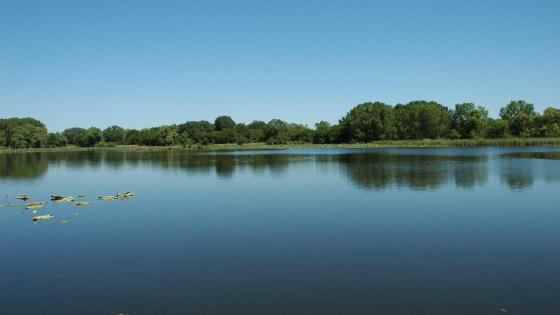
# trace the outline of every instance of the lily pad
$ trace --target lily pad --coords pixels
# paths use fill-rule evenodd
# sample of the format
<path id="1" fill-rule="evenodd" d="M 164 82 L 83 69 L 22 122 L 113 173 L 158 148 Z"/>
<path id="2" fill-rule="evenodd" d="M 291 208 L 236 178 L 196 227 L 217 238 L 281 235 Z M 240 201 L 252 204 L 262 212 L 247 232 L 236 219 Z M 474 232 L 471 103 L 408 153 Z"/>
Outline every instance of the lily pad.
<path id="1" fill-rule="evenodd" d="M 52 201 L 63 202 L 70 202 L 74 201 L 74 197 L 69 196 L 55 195 L 51 195 L 51 199 Z"/>
<path id="2" fill-rule="evenodd" d="M 97 198 L 100 200 L 114 200 L 118 199 L 118 195 L 114 196 L 106 195 L 108 196 L 101 196 Z"/>
<path id="3" fill-rule="evenodd" d="M 43 207 L 45 204 L 45 202 L 41 201 L 35 201 L 37 202 L 33 202 L 26 205 L 26 209 L 34 209 Z"/>
<path id="4" fill-rule="evenodd" d="M 50 219 L 54 217 L 54 215 L 48 214 L 46 215 L 41 215 L 33 217 L 32 220 L 33 222 L 37 222 L 38 221 Z"/>

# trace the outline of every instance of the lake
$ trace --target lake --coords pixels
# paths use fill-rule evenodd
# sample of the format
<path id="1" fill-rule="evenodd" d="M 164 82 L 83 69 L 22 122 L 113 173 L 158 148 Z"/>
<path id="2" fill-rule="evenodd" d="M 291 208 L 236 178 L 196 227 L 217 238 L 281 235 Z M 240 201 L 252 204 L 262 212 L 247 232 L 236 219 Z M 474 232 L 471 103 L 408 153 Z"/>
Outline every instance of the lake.
<path id="1" fill-rule="evenodd" d="M 268 151 L 202 152 L 174 151 L 148 152 L 103 151 L 0 154 L 0 193 L 5 205 L 4 192 L 10 192 L 8 202 L 18 203 L 17 194 L 28 194 L 32 201 L 48 201 L 35 214 L 21 206 L 0 208 L 0 314 L 442 314 L 560 314 L 560 148 L 484 148 L 348 149 L 309 149 Z M 70 196 L 87 195 L 79 200 L 94 202 L 87 206 L 50 202 L 51 193 Z M 97 200 L 98 196 L 133 191 L 134 197 L 121 200 Z M 34 215 L 54 214 L 51 220 L 31 222 Z"/>

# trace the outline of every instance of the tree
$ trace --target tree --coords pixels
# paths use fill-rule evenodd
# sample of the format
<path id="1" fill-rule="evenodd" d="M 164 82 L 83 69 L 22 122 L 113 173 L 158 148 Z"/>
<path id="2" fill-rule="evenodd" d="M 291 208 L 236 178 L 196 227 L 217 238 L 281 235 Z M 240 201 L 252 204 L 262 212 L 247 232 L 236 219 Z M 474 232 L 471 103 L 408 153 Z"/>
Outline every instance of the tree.
<path id="1" fill-rule="evenodd" d="M 509 136 L 509 124 L 507 120 L 499 119 L 489 119 L 488 121 L 488 125 L 486 134 L 487 138 L 497 139 L 498 138 L 504 138 Z"/>
<path id="2" fill-rule="evenodd" d="M 287 131 L 288 127 L 288 123 L 279 119 L 271 119 L 267 124 L 264 131 L 265 133 L 266 138 L 269 139 L 278 135 L 282 132 L 283 132 Z"/>
<path id="3" fill-rule="evenodd" d="M 178 129 L 176 125 L 173 125 L 169 126 L 162 126 L 158 128 L 157 133 L 157 137 L 158 139 L 157 144 L 160 145 L 165 146 L 177 144 L 179 143 L 179 136 Z"/>
<path id="4" fill-rule="evenodd" d="M 488 117 L 488 111 L 482 107 L 477 107 L 472 103 L 463 103 L 455 105 L 455 109 L 451 111 L 451 126 L 452 132 L 457 132 L 460 138 L 470 138 L 483 137 L 487 123 Z"/>
<path id="5" fill-rule="evenodd" d="M 298 124 L 288 124 L 288 129 L 284 132 L 286 133 L 289 140 L 289 141 L 299 143 L 307 143 L 312 141 L 313 137 L 313 130 L 304 125 Z"/>
<path id="6" fill-rule="evenodd" d="M 68 128 L 62 132 L 63 136 L 67 139 L 68 144 L 78 145 L 78 139 L 86 136 L 87 130 L 83 128 L 75 127 L 71 128 Z"/>
<path id="7" fill-rule="evenodd" d="M 125 133 L 125 143 L 130 144 L 140 145 L 141 143 L 141 138 L 140 131 L 136 129 L 127 129 Z"/>
<path id="8" fill-rule="evenodd" d="M 399 104 L 395 106 L 395 111 L 397 119 L 397 126 L 399 138 L 404 139 L 417 139 L 430 138 L 432 139 L 444 137 L 448 134 L 450 119 L 449 110 L 445 107 L 433 101 L 414 101 L 404 105 Z"/>
<path id="9" fill-rule="evenodd" d="M 526 136 L 530 135 L 532 126 L 536 115 L 533 104 L 528 103 L 522 100 L 518 100 L 516 101 L 511 101 L 507 106 L 500 109 L 500 117 L 505 120 L 509 122 L 509 131 L 512 135 L 519 136 Z"/>
<path id="10" fill-rule="evenodd" d="M 11 135 L 9 140 L 12 147 L 17 148 L 38 148 L 43 146 L 46 141 L 47 132 L 45 128 L 41 127 L 28 123 L 24 123 L 23 125 L 19 125 L 11 129 Z"/>
<path id="11" fill-rule="evenodd" d="M 46 140 L 46 146 L 49 147 L 62 147 L 67 145 L 67 139 L 65 138 L 63 134 L 56 132 L 58 133 L 48 133 Z"/>
<path id="12" fill-rule="evenodd" d="M 103 138 L 102 136 L 102 132 L 99 128 L 93 127 L 89 127 L 91 128 L 88 128 L 85 134 L 80 136 L 75 140 L 77 145 L 81 146 L 82 147 L 90 147 L 94 146 L 100 142 L 101 142 Z"/>
<path id="13" fill-rule="evenodd" d="M 343 118 L 339 122 L 344 140 L 348 142 L 368 142 L 378 140 L 393 139 L 396 135 L 396 130 L 394 112 L 392 107 L 386 104 L 379 102 L 372 103 L 368 102 L 356 106 Z"/>
<path id="14" fill-rule="evenodd" d="M 313 136 L 313 143 L 323 144 L 332 143 L 336 143 L 338 140 L 338 135 L 337 133 L 338 125 L 333 126 L 329 123 L 325 121 L 320 122 L 315 124 L 315 130 Z"/>
<path id="15" fill-rule="evenodd" d="M 125 142 L 126 133 L 125 129 L 119 126 L 115 125 L 113 125 L 103 130 L 103 137 L 104 141 L 109 142 L 111 142 L 119 144 L 124 144 Z"/>
<path id="16" fill-rule="evenodd" d="M 46 138 L 47 130 L 46 126 L 38 120 L 29 117 L 27 118 L 16 118 L 0 119 L 0 146 L 3 142 L 5 146 L 22 148 L 33 147 L 40 147 L 44 142 Z"/>
<path id="17" fill-rule="evenodd" d="M 549 107 L 544 110 L 543 115 L 537 116 L 535 119 L 535 131 L 537 136 L 556 137 L 560 136 L 560 109 Z"/>
<path id="18" fill-rule="evenodd" d="M 233 119 L 229 116 L 220 116 L 215 119 L 214 125 L 216 130 L 221 131 L 228 129 L 235 128 L 236 124 Z"/>
<path id="19" fill-rule="evenodd" d="M 215 128 L 213 124 L 207 121 L 201 120 L 203 121 L 188 121 L 182 124 L 178 125 L 178 132 L 184 140 L 189 139 L 196 143 L 205 143 L 205 144 L 209 143 L 209 135 Z"/>

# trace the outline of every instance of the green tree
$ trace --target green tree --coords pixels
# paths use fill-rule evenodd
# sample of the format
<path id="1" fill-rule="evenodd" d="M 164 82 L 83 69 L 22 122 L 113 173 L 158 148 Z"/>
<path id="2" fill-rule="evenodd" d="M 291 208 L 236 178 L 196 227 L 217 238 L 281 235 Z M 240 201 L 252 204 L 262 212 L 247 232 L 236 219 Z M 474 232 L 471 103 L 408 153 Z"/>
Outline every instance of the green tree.
<path id="1" fill-rule="evenodd" d="M 488 125 L 486 135 L 489 138 L 495 139 L 508 137 L 509 135 L 509 124 L 507 120 L 501 119 L 491 119 L 491 117 L 488 121 Z"/>
<path id="2" fill-rule="evenodd" d="M 119 126 L 115 125 L 113 125 L 103 130 L 103 137 L 104 141 L 109 142 L 111 142 L 119 144 L 123 144 L 125 143 L 126 133 L 125 129 Z"/>
<path id="3" fill-rule="evenodd" d="M 236 124 L 233 119 L 229 116 L 220 116 L 215 119 L 214 126 L 217 131 L 221 131 L 234 128 Z"/>
<path id="4" fill-rule="evenodd" d="M 37 148 L 41 147 L 45 144 L 46 140 L 47 133 L 46 128 L 41 127 L 28 123 L 24 123 L 23 125 L 19 125 L 11 129 L 10 146 L 17 148 Z"/>
<path id="5" fill-rule="evenodd" d="M 287 131 L 288 127 L 288 123 L 279 119 L 271 119 L 267 124 L 264 131 L 267 139 L 277 136 L 281 133 Z"/>
<path id="6" fill-rule="evenodd" d="M 344 141 L 351 142 L 368 142 L 378 140 L 395 139 L 396 131 L 394 112 L 392 107 L 386 104 L 379 102 L 371 103 L 369 102 L 358 105 L 351 110 L 346 116 L 341 119 L 339 123 Z"/>
<path id="7" fill-rule="evenodd" d="M 516 101 L 512 101 L 507 105 L 500 109 L 500 117 L 505 120 L 509 122 L 509 131 L 512 135 L 517 136 L 526 136 L 530 135 L 532 126 L 536 115 L 533 104 L 528 103 L 522 100 L 518 100 Z"/>
<path id="8" fill-rule="evenodd" d="M 85 137 L 87 130 L 83 128 L 75 127 L 66 129 L 62 132 L 63 136 L 67 139 L 68 144 L 78 145 L 78 139 L 81 138 Z"/>
<path id="9" fill-rule="evenodd" d="M 0 119 L 0 140 L 5 146 L 22 148 L 33 147 L 39 147 L 43 145 L 46 138 L 47 130 L 46 126 L 37 119 L 27 117 L 29 118 L 16 118 Z"/>
<path id="10" fill-rule="evenodd" d="M 141 135 L 139 130 L 135 129 L 127 129 L 125 133 L 125 143 L 130 144 L 140 145 L 142 143 L 141 140 Z"/>
<path id="11" fill-rule="evenodd" d="M 76 144 L 82 147 L 90 147 L 94 146 L 100 142 L 101 142 L 103 138 L 102 136 L 102 132 L 99 128 L 93 127 L 89 127 L 91 128 L 88 128 L 85 134 L 80 136 L 76 139 Z"/>
<path id="12" fill-rule="evenodd" d="M 472 103 L 464 103 L 455 105 L 455 109 L 451 111 L 451 124 L 452 132 L 456 131 L 460 138 L 469 138 L 484 137 L 484 133 L 486 129 L 488 121 L 488 111 L 483 107 L 477 107 Z"/>
<path id="13" fill-rule="evenodd" d="M 62 133 L 48 133 L 46 140 L 46 146 L 51 147 L 62 147 L 67 145 L 67 140 Z"/>
<path id="14" fill-rule="evenodd" d="M 560 109 L 549 107 L 544 110 L 543 115 L 537 116 L 535 119 L 535 129 L 537 137 L 538 136 L 553 137 L 560 137 Z"/>
<path id="15" fill-rule="evenodd" d="M 450 120 L 449 110 L 445 107 L 433 101 L 414 101 L 404 105 L 400 104 L 394 107 L 397 119 L 397 126 L 399 138 L 404 139 L 418 139 L 429 138 L 433 139 L 443 137 L 447 135 L 449 130 Z"/>
<path id="16" fill-rule="evenodd" d="M 330 143 L 334 143 L 338 142 L 338 135 L 337 133 L 338 125 L 333 126 L 328 122 L 322 121 L 315 124 L 315 130 L 313 136 L 313 143 L 324 144 Z"/>
<path id="17" fill-rule="evenodd" d="M 206 144 L 211 143 L 211 138 L 210 134 L 215 128 L 213 124 L 207 121 L 203 120 L 201 121 L 188 121 L 182 124 L 178 125 L 178 132 L 182 137 L 184 142 L 188 139 L 195 143 L 199 143 Z"/>

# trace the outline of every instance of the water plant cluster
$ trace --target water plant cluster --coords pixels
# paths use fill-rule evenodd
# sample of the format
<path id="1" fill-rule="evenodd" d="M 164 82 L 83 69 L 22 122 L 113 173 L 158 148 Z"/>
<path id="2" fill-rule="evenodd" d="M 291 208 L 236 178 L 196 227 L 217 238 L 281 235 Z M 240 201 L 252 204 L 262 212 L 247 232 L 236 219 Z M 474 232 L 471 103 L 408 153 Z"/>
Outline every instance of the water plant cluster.
<path id="1" fill-rule="evenodd" d="M 32 118 L 18 118 L 0 119 L 0 146 L 15 148 L 62 147 L 69 145 L 85 147 L 98 146 L 102 147 L 126 144 L 152 146 L 228 144 L 260 143 L 273 144 L 294 144 L 313 143 L 322 144 L 345 143 L 367 143 L 375 141 L 438 139 L 502 139 L 512 137 L 560 137 L 560 108 L 547 107 L 542 114 L 535 111 L 533 104 L 522 100 L 513 101 L 501 108 L 498 118 L 490 118 L 486 108 L 470 103 L 462 103 L 449 108 L 433 101 L 414 101 L 393 106 L 380 102 L 369 102 L 357 105 L 335 124 L 323 121 L 316 123 L 314 128 L 273 118 L 268 122 L 257 120 L 247 124 L 236 122 L 229 116 L 219 116 L 213 122 L 205 121 L 187 121 L 183 123 L 140 129 L 128 129 L 118 126 L 111 126 L 103 130 L 96 127 L 84 128 L 76 127 L 67 129 L 60 133 L 49 133 L 44 123 Z"/>
<path id="2" fill-rule="evenodd" d="M 31 216 L 31 222 L 37 222 L 55 218 L 55 215 L 51 213 L 46 213 L 44 214 L 40 213 L 48 203 L 47 201 L 30 201 L 31 197 L 26 194 L 20 194 L 15 197 L 23 203 L 10 203 L 10 193 L 6 192 L 5 195 L 5 204 L 0 205 L 0 207 L 20 207 L 26 210 Z M 91 205 L 94 201 L 87 201 L 83 199 L 88 196 L 84 194 L 81 194 L 77 197 L 53 194 L 50 199 L 50 203 L 54 204 L 59 203 L 69 203 L 76 207 L 79 207 Z M 134 196 L 134 193 L 129 191 L 122 193 L 117 193 L 114 195 L 97 196 L 97 200 L 123 200 L 128 199 Z M 58 223 L 63 224 L 69 223 L 69 219 L 61 219 Z M 79 216 L 79 212 L 75 212 L 75 216 Z"/>

